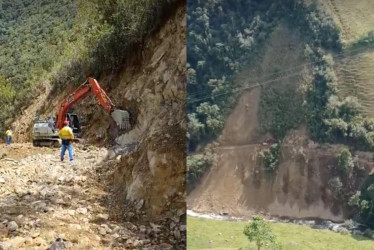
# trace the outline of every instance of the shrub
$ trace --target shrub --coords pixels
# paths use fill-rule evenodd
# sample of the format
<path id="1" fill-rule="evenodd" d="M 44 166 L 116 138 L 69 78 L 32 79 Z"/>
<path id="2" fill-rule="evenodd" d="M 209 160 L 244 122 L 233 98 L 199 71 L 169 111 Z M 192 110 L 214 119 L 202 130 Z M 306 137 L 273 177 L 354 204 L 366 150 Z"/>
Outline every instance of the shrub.
<path id="1" fill-rule="evenodd" d="M 91 45 L 89 55 L 94 58 L 96 62 L 91 65 L 100 65 L 97 71 L 113 70 L 118 70 L 124 61 L 128 56 L 128 52 L 135 47 L 139 47 L 144 41 L 144 39 L 160 26 L 163 16 L 173 4 L 177 2 L 176 0 L 164 0 L 158 1 L 140 0 L 136 1 L 126 0 L 96 0 L 95 2 L 98 12 L 101 16 L 97 34 L 93 33 L 91 37 L 101 33 L 101 35 L 94 40 L 98 42 Z"/>
<path id="2" fill-rule="evenodd" d="M 272 144 L 268 150 L 265 150 L 260 153 L 260 156 L 265 170 L 270 171 L 274 171 L 277 169 L 279 161 L 280 155 L 280 144 L 278 143 L 274 143 L 276 144 Z"/>
<path id="3" fill-rule="evenodd" d="M 371 31 L 369 32 L 352 43 L 351 42 L 350 48 L 354 50 L 356 50 L 359 48 L 373 48 L 374 42 L 374 31 Z"/>
<path id="4" fill-rule="evenodd" d="M 336 199 L 341 199 L 342 197 L 342 189 L 343 185 L 339 177 L 335 177 L 331 179 L 330 179 L 328 183 L 329 187 L 333 194 Z"/>
<path id="5" fill-rule="evenodd" d="M 296 128 L 305 121 L 305 110 L 302 104 L 303 100 L 302 96 L 294 86 L 278 86 L 266 86 L 261 92 L 260 108 L 258 114 L 262 129 L 266 132 L 269 132 L 278 139 L 282 139 L 290 129 L 294 129 Z"/>
<path id="6" fill-rule="evenodd" d="M 373 176 L 369 176 L 366 180 L 361 187 L 361 190 L 357 191 L 355 194 L 350 197 L 348 204 L 353 207 L 357 208 L 359 212 L 358 220 L 360 223 L 364 223 L 369 226 L 373 229 L 374 229 L 374 178 Z"/>
<path id="7" fill-rule="evenodd" d="M 360 201 L 361 191 L 356 191 L 356 193 L 349 198 L 348 205 L 352 206 L 353 207 L 355 206 L 359 207 L 360 203 Z"/>
<path id="8" fill-rule="evenodd" d="M 345 148 L 341 151 L 339 156 L 338 159 L 338 164 L 339 170 L 342 174 L 347 175 L 350 173 L 354 165 L 354 163 L 352 157 L 352 156 L 349 150 Z"/>
<path id="9" fill-rule="evenodd" d="M 200 122 L 196 116 L 198 115 L 196 113 L 192 113 L 187 115 L 188 119 L 188 132 L 187 137 L 189 141 L 189 143 L 191 143 L 195 141 L 198 141 L 203 133 L 204 133 L 205 125 Z"/>
<path id="10" fill-rule="evenodd" d="M 213 154 L 209 152 L 206 152 L 202 154 L 197 154 L 189 156 L 187 156 L 187 181 L 189 185 L 191 185 L 198 181 L 199 179 L 211 165 L 213 162 L 214 158 L 214 154 Z"/>
<path id="11" fill-rule="evenodd" d="M 5 79 L 5 77 L 1 76 L 0 76 L 0 110 L 1 108 L 0 117 L 0 133 L 2 133 L 6 130 L 4 127 L 4 122 L 9 118 L 10 118 L 14 108 L 12 104 L 14 100 L 15 94 L 15 92 L 11 86 L 11 84 L 9 80 Z"/>
<path id="12" fill-rule="evenodd" d="M 245 227 L 243 232 L 251 242 L 255 242 L 257 246 L 257 249 L 260 250 L 263 246 L 275 244 L 275 242 L 276 238 L 271 229 L 269 223 L 265 222 L 263 218 L 260 216 L 255 216 L 250 224 L 246 226 Z"/>
<path id="13" fill-rule="evenodd" d="M 205 103 L 201 103 L 197 108 L 196 111 L 200 118 L 206 126 L 205 125 L 206 129 L 205 133 L 215 136 L 220 132 L 224 124 L 224 117 L 218 105 L 214 104 L 215 105 L 211 105 L 207 102 L 203 102 Z"/>

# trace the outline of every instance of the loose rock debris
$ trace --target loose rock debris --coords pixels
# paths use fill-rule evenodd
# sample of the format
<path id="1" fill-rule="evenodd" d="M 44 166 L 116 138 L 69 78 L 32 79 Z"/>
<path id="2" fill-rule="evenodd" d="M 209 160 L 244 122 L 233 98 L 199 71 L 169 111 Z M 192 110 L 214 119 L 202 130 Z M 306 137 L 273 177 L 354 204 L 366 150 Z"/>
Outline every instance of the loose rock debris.
<path id="1" fill-rule="evenodd" d="M 115 216 L 111 216 L 111 209 L 105 201 L 108 196 L 104 190 L 105 183 L 98 183 L 97 169 L 101 167 L 107 156 L 106 148 L 87 147 L 80 145 L 76 145 L 74 166 L 70 165 L 68 161 L 60 163 L 59 156 L 59 149 L 43 149 L 43 153 L 35 153 L 38 149 L 29 144 L 17 145 L 23 150 L 13 151 L 11 147 L 6 153 L 6 158 L 0 159 L 0 249 L 133 249 L 179 249 L 185 242 L 185 226 L 165 220 L 157 224 L 143 220 L 137 224 L 135 220 L 128 221 L 127 217 L 146 217 L 142 209 L 144 201 L 135 202 L 131 215 L 124 214 L 121 221 L 114 220 Z M 5 146 L 0 146 L 0 153 L 5 150 Z M 26 157 L 21 158 L 22 151 L 25 152 Z"/>

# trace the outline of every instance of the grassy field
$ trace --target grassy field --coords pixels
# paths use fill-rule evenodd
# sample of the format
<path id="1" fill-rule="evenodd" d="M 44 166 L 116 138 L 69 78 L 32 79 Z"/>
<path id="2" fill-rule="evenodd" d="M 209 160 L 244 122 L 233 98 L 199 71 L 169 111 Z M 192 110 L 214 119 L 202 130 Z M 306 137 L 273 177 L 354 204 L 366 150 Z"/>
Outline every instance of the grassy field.
<path id="1" fill-rule="evenodd" d="M 343 38 L 349 41 L 356 39 L 370 31 L 373 30 L 374 22 L 374 16 L 372 15 L 372 11 L 374 7 L 374 1 L 370 0 L 362 0 L 358 1 L 346 0 L 320 0 L 328 12 L 332 13 L 337 24 L 340 25 L 343 33 Z"/>
<path id="2" fill-rule="evenodd" d="M 374 112 L 372 108 L 374 104 L 374 85 L 373 81 L 374 77 L 372 71 L 374 64 L 374 59 L 372 50 L 359 50 L 357 55 L 352 57 L 351 55 L 347 58 L 335 61 L 335 69 L 338 79 L 338 85 L 341 97 L 350 96 L 356 96 L 362 106 L 362 110 L 364 114 L 371 118 L 374 118 Z M 364 36 L 369 32 L 374 30 L 374 15 L 372 15 L 372 11 L 374 8 L 374 1 L 370 0 L 362 0 L 358 1 L 346 0 L 319 0 L 326 11 L 332 15 L 336 23 L 341 29 L 344 43 L 349 47 L 350 44 Z"/>
<path id="3" fill-rule="evenodd" d="M 374 249 L 374 240 L 362 237 L 347 235 L 343 235 L 327 230 L 318 230 L 303 226 L 281 223 L 275 223 L 270 225 L 277 238 L 278 242 L 282 245 L 283 249 L 301 250 L 302 249 L 314 249 L 318 250 L 327 249 L 341 250 L 343 249 L 352 250 L 356 249 L 361 250 L 370 249 Z M 247 222 L 235 222 L 211 220 L 188 217 L 187 224 L 187 245 L 188 249 L 237 249 L 241 248 L 250 249 L 257 249 L 255 244 L 249 242 L 243 234 L 243 229 Z"/>
<path id="4" fill-rule="evenodd" d="M 374 76 L 372 71 L 374 67 L 374 53 L 369 51 L 365 53 L 359 54 L 355 56 L 347 58 L 336 63 L 336 71 L 339 81 L 340 93 L 342 97 L 349 96 L 354 96 L 358 98 L 359 102 L 362 106 L 363 113 L 369 117 L 374 118 L 374 112 L 373 108 L 374 102 Z"/>

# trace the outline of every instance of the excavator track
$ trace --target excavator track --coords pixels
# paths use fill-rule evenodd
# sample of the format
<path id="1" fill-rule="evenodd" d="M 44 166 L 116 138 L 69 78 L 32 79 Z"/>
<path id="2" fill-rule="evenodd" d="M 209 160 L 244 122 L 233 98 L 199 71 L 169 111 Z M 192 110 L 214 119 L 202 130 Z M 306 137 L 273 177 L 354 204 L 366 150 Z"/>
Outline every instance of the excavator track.
<path id="1" fill-rule="evenodd" d="M 38 147 L 60 147 L 61 145 L 61 144 L 60 140 L 56 139 L 57 140 L 49 139 L 43 139 L 41 140 L 34 140 L 32 141 L 33 145 L 33 146 Z"/>

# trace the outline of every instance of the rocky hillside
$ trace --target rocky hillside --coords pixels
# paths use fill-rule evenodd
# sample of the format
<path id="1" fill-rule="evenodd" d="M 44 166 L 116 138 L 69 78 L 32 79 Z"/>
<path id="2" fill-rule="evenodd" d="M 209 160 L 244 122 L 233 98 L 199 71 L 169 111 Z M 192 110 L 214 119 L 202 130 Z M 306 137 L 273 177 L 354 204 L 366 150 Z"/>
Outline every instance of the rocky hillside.
<path id="1" fill-rule="evenodd" d="M 147 44 L 143 59 L 139 67 L 126 67 L 118 80 L 118 86 L 110 92 L 120 107 L 129 107 L 130 112 L 136 117 L 133 130 L 125 134 L 116 137 L 115 141 L 118 146 L 113 151 L 124 149 L 121 160 L 117 165 L 116 182 L 123 187 L 124 198 L 132 200 L 143 199 L 150 215 L 157 216 L 165 212 L 170 216 L 179 220 L 179 217 L 185 214 L 185 146 L 186 120 L 185 116 L 186 58 L 185 36 L 186 30 L 186 8 L 184 6 L 179 8 L 160 31 Z M 100 131 L 110 125 L 107 119 L 106 126 L 97 127 L 97 125 L 87 132 L 88 136 L 94 137 L 93 131 Z M 103 117 L 97 114 L 92 117 L 92 121 L 99 121 Z"/>
<path id="2" fill-rule="evenodd" d="M 112 167 L 119 170 L 114 174 L 117 183 L 123 192 L 118 196 L 131 201 L 143 199 L 149 214 L 157 218 L 165 211 L 174 211 L 172 216 L 180 216 L 184 214 L 185 166 L 185 98 L 186 74 L 185 70 L 186 58 L 185 38 L 186 28 L 186 9 L 182 2 L 170 15 L 165 21 L 161 29 L 148 39 L 141 51 L 129 56 L 128 60 L 118 74 L 104 74 L 98 81 L 108 94 L 117 107 L 128 110 L 131 114 L 132 130 L 120 135 L 109 115 L 99 108 L 95 99 L 91 97 L 76 106 L 75 112 L 84 116 L 89 122 L 84 131 L 84 138 L 93 143 L 113 145 L 111 157 L 121 157 L 121 161 Z M 63 98 L 75 89 L 74 84 L 69 84 L 57 97 L 46 84 L 45 93 L 39 95 L 37 100 L 24 111 L 24 115 L 18 117 L 14 123 L 16 141 L 29 141 L 34 114 L 39 108 L 44 116 L 54 112 Z"/>
<path id="3" fill-rule="evenodd" d="M 100 11 L 87 2 L 83 13 L 79 11 L 76 20 L 79 25 L 73 27 L 75 33 L 88 29 L 87 37 L 75 47 L 78 52 L 77 57 L 73 57 L 72 50 L 68 50 L 67 64 L 54 71 L 56 78 L 52 77 L 38 84 L 38 93 L 29 105 L 22 108 L 19 113 L 9 124 L 13 126 L 15 143 L 29 143 L 35 113 L 38 109 L 42 117 L 46 117 L 56 112 L 61 101 L 79 86 L 83 74 L 82 69 L 90 70 L 116 106 L 130 112 L 132 128 L 130 131 L 120 132 L 109 116 L 97 103 L 93 97 L 89 97 L 74 107 L 74 111 L 82 116 L 87 123 L 82 132 L 87 145 L 94 145 L 106 148 L 100 168 L 92 169 L 90 173 L 106 196 L 105 200 L 101 201 L 99 196 L 91 196 L 106 204 L 111 220 L 120 226 L 126 224 L 131 232 L 139 232 L 139 238 L 133 237 L 127 231 L 115 232 L 110 224 L 97 229 L 97 234 L 86 235 L 90 240 L 93 236 L 98 243 L 89 246 L 110 246 L 115 241 L 120 242 L 119 247 L 137 248 L 142 245 L 155 245 L 165 243 L 167 248 L 178 248 L 184 245 L 185 205 L 185 171 L 186 100 L 186 7 L 184 1 L 165 1 L 155 5 L 146 0 L 138 5 L 139 19 L 133 18 L 125 24 L 132 25 L 136 32 L 122 25 L 124 20 L 117 18 L 127 18 L 135 2 L 125 0 L 114 10 L 103 3 L 101 11 L 110 13 L 106 24 L 110 23 L 120 33 L 114 33 L 106 26 L 84 17 L 91 11 Z M 89 163 L 82 145 L 77 145 L 76 157 L 83 160 L 77 162 L 78 168 L 83 168 Z M 35 158 L 36 160 L 50 162 L 44 167 L 49 168 L 57 155 Z M 127 37 L 126 43 L 111 43 L 117 39 L 123 39 L 122 35 Z M 55 236 L 44 236 L 40 233 L 42 239 L 49 241 Z M 149 13 L 149 18 L 141 19 L 143 11 Z M 1 193 L 2 198 L 7 199 L 12 193 Z M 8 221 L 17 219 L 3 217 L 5 227 Z M 112 15 L 112 11 L 121 11 L 121 16 Z M 27 231 L 23 230 L 17 236 L 27 236 Z M 104 232 L 108 237 L 102 244 L 100 233 L 105 239 Z M 28 206 L 16 200 L 14 205 Z M 22 163 L 22 167 L 27 168 L 28 159 Z M 29 246 L 29 242 L 21 242 L 20 246 Z M 28 176 L 23 176 L 21 181 L 27 182 Z M 72 242 L 78 247 L 87 245 Z M 13 172 L 8 172 L 9 176 L 3 178 L 10 179 Z M 33 149 L 33 156 L 40 149 Z M 50 203 L 46 199 L 45 204 L 50 208 Z M 98 39 L 94 34 L 105 36 Z M 44 241 L 38 246 L 46 246 Z M 89 225 L 85 230 L 92 231 Z M 103 33 L 94 33 L 100 29 Z M 80 204 L 78 200 L 72 206 Z M 94 215 L 99 212 L 91 210 Z M 163 230 L 164 225 L 167 231 Z"/>

